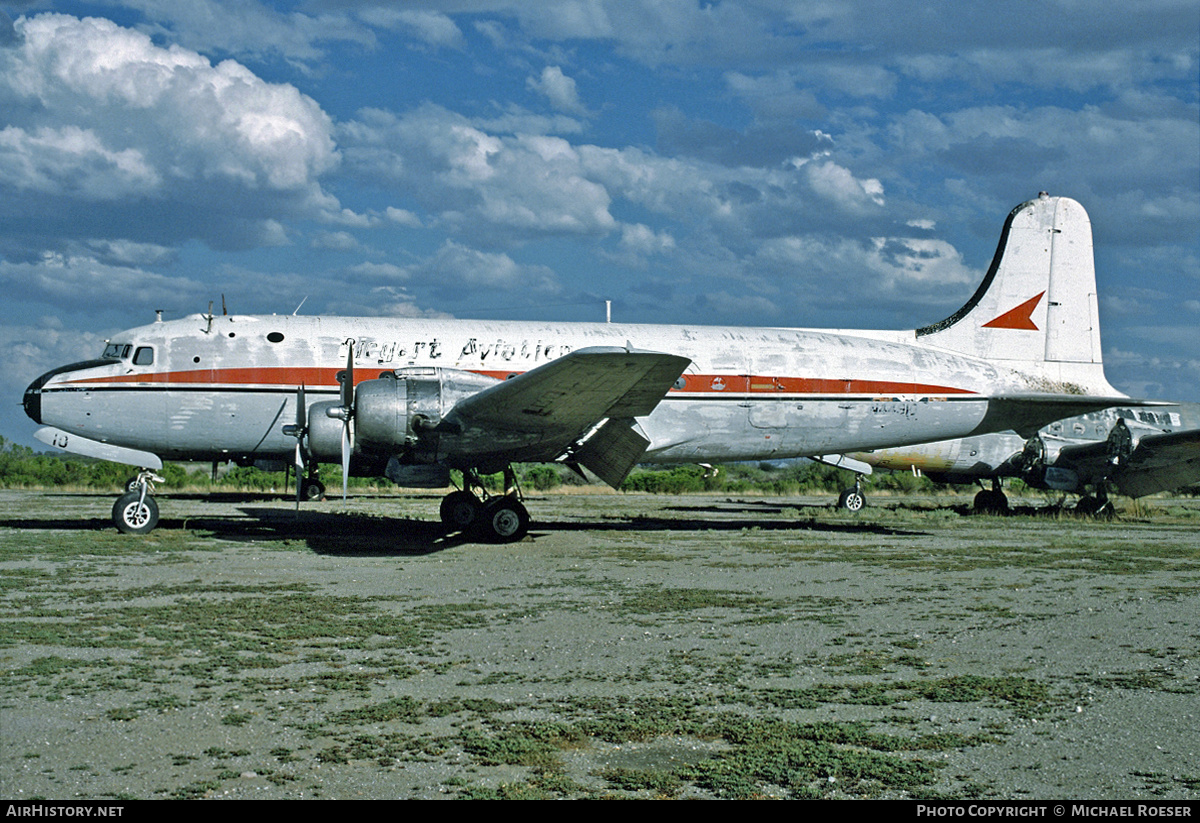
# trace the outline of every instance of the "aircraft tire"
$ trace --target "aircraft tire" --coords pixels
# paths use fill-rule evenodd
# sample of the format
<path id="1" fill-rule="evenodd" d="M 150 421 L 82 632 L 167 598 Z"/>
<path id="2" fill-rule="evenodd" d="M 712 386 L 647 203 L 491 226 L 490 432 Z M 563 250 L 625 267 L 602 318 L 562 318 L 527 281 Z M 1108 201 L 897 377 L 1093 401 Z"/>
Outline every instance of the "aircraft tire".
<path id="1" fill-rule="evenodd" d="M 1075 507 L 1074 512 L 1080 516 L 1092 517 L 1098 519 L 1112 519 L 1116 511 L 1108 499 L 1102 500 L 1090 494 L 1080 498 Z"/>
<path id="2" fill-rule="evenodd" d="M 303 480 L 301 495 L 303 499 L 310 501 L 317 501 L 323 499 L 325 492 L 325 488 L 323 484 L 318 481 L 309 482 Z"/>
<path id="3" fill-rule="evenodd" d="M 854 513 L 861 511 L 865 506 L 865 496 L 854 488 L 850 488 L 842 491 L 838 500 L 838 508 Z"/>
<path id="4" fill-rule="evenodd" d="M 530 517 L 525 507 L 513 497 L 507 496 L 491 500 L 485 505 L 480 525 L 485 537 L 491 542 L 500 543 L 518 542 L 526 536 L 530 523 Z"/>
<path id="5" fill-rule="evenodd" d="M 470 528 L 479 521 L 481 512 L 481 503 L 474 495 L 466 491 L 455 491 L 445 496 L 440 506 L 439 513 L 443 525 L 450 531 L 463 531 Z"/>
<path id="6" fill-rule="evenodd" d="M 1007 498 L 1001 490 L 981 490 L 974 498 L 974 508 L 978 513 L 991 514 L 1004 514 L 1009 510 Z"/>
<path id="7" fill-rule="evenodd" d="M 144 502 L 139 506 L 141 495 L 140 491 L 131 491 L 120 496 L 113 505 L 112 517 L 118 531 L 127 534 L 146 534 L 153 530 L 159 521 L 159 512 L 157 504 L 153 497 L 146 496 Z"/>

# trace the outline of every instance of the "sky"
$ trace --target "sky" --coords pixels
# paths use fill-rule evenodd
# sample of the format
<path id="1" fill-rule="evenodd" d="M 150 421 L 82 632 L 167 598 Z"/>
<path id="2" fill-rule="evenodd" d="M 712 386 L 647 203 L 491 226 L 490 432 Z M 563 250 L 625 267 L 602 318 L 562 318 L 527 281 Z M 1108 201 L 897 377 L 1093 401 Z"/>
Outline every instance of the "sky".
<path id="1" fill-rule="evenodd" d="M 1002 0 L 980 3 L 873 0 L 307 0 L 97 0 L 93 2 L 0 2 L 0 436 L 32 445 L 35 426 L 19 409 L 23 387 L 51 367 L 100 355 L 105 339 L 124 329 L 226 305 L 229 312 L 602 321 L 610 299 L 614 321 L 885 329 L 915 328 L 944 318 L 966 301 L 985 272 L 1010 209 L 1044 191 L 1080 200 L 1093 219 L 1105 370 L 1115 387 L 1138 397 L 1200 402 L 1200 5 L 1193 0 Z"/>

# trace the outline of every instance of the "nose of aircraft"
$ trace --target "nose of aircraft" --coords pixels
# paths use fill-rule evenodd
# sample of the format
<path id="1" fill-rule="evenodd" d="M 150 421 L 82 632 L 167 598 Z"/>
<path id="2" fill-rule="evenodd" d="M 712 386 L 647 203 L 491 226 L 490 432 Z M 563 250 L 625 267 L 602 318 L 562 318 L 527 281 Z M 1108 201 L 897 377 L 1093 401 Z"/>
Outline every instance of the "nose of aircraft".
<path id="1" fill-rule="evenodd" d="M 23 405 L 26 414 L 38 424 L 44 423 L 43 416 L 43 389 L 47 382 L 58 375 L 94 368 L 98 366 L 110 365 L 116 361 L 112 359 L 97 359 L 68 364 L 52 370 L 42 375 L 32 382 L 24 392 Z"/>
<path id="2" fill-rule="evenodd" d="M 35 422 L 39 424 L 42 423 L 41 415 L 42 411 L 41 406 L 41 388 L 53 373 L 47 373 L 38 378 L 29 385 L 24 392 L 23 405 L 26 414 Z"/>

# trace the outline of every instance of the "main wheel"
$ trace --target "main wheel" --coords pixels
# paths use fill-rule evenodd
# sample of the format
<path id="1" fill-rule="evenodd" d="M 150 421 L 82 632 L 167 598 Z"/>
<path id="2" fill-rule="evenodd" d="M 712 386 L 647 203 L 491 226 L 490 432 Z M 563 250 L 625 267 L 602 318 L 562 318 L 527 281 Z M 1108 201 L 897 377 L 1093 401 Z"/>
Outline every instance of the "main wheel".
<path id="1" fill-rule="evenodd" d="M 982 490 L 975 496 L 974 507 L 977 512 L 987 514 L 1002 514 L 1008 511 L 1008 503 L 1006 495 L 1001 490 L 993 489 L 991 490 Z"/>
<path id="2" fill-rule="evenodd" d="M 484 508 L 481 526 L 486 538 L 497 543 L 517 542 L 526 536 L 531 520 L 525 507 L 513 497 L 506 496 L 490 500 Z"/>
<path id="3" fill-rule="evenodd" d="M 456 491 L 446 495 L 441 504 L 439 512 L 442 523 L 448 530 L 455 531 L 466 530 L 476 523 L 480 515 L 481 503 L 474 495 L 466 491 Z"/>
<path id="4" fill-rule="evenodd" d="M 1098 519 L 1111 519 L 1116 513 L 1111 501 L 1086 494 L 1077 503 L 1074 510 L 1076 515 L 1092 517 Z"/>
<path id="5" fill-rule="evenodd" d="M 114 504 L 112 512 L 113 521 L 119 531 L 128 534 L 144 534 L 153 530 L 157 525 L 159 518 L 158 506 L 153 498 L 147 495 L 142 502 L 140 491 L 131 491 L 120 496 Z"/>
<path id="6" fill-rule="evenodd" d="M 317 501 L 323 499 L 325 492 L 325 486 L 319 481 L 307 481 L 302 481 L 301 491 L 301 495 L 303 499 L 311 501 Z"/>
<path id="7" fill-rule="evenodd" d="M 848 488 L 841 493 L 838 500 L 838 508 L 853 512 L 860 512 L 865 506 L 865 496 L 855 488 Z"/>

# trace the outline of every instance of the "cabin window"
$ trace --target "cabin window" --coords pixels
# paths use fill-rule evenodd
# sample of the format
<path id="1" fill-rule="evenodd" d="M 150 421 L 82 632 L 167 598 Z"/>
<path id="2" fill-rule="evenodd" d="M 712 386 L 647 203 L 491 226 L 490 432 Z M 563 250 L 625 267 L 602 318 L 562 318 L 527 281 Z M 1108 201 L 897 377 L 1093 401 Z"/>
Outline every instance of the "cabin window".
<path id="1" fill-rule="evenodd" d="M 267 341 L 274 343 L 281 343 L 284 339 L 284 335 L 279 332 L 272 332 L 267 335 Z"/>
<path id="2" fill-rule="evenodd" d="M 143 366 L 153 365 L 154 361 L 154 352 L 152 347 L 145 346 L 138 347 L 134 355 L 133 360 L 134 365 Z"/>

